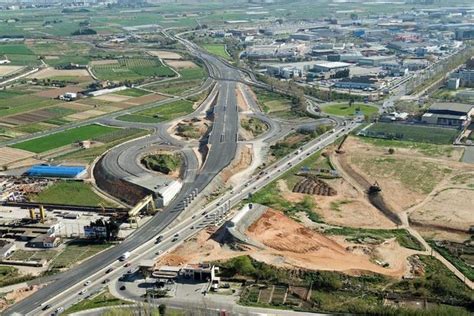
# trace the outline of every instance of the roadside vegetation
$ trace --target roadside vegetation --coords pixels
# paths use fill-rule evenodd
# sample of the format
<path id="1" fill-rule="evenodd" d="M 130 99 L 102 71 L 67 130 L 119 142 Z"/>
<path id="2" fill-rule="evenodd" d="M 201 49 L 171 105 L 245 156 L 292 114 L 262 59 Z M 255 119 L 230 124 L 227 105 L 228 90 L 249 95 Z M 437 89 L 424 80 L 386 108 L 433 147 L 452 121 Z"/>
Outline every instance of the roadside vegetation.
<path id="1" fill-rule="evenodd" d="M 0 266 L 0 287 L 3 287 L 19 283 L 28 281 L 34 278 L 32 275 L 21 275 L 16 267 L 8 266 Z"/>
<path id="2" fill-rule="evenodd" d="M 162 153 L 158 154 L 149 155 L 141 159 L 141 163 L 148 169 L 166 174 L 174 173 L 179 170 L 182 164 L 182 158 L 180 154 L 176 153 L 175 154 L 169 153 Z"/>
<path id="3" fill-rule="evenodd" d="M 241 126 L 247 131 L 251 133 L 253 137 L 257 137 L 262 134 L 266 132 L 268 129 L 268 125 L 260 119 L 252 117 L 243 117 L 245 118 L 241 118 Z"/>
<path id="4" fill-rule="evenodd" d="M 223 281 L 229 279 L 234 280 L 239 279 L 246 280 L 246 285 L 240 299 L 240 303 L 245 305 L 270 308 L 291 309 L 300 311 L 317 312 L 344 313 L 371 315 L 469 315 L 469 307 L 471 303 L 471 295 L 468 289 L 448 270 L 436 259 L 426 256 L 413 256 L 412 260 L 418 261 L 424 268 L 425 274 L 415 278 L 401 281 L 371 273 L 363 273 L 358 276 L 350 276 L 342 273 L 327 271 L 312 271 L 302 270 L 297 273 L 293 273 L 289 270 L 268 265 L 245 256 L 241 256 L 222 262 L 217 262 L 221 270 L 221 277 Z M 434 304 L 429 304 L 427 310 L 400 307 L 406 302 L 417 301 L 421 302 L 425 300 Z M 456 304 L 461 307 L 455 307 L 448 304 Z M 385 300 L 390 293 L 390 299 Z M 386 307 L 385 303 L 392 303 Z M 307 291 L 312 290 L 309 296 Z"/>
<path id="5" fill-rule="evenodd" d="M 292 97 L 275 92 L 270 91 L 262 89 L 254 89 L 259 104 L 263 111 L 271 116 L 277 117 L 285 119 L 297 118 L 306 115 L 304 107 L 304 101 L 302 97 L 298 97 L 294 96 Z"/>
<path id="6" fill-rule="evenodd" d="M 368 240 L 372 242 L 381 243 L 388 239 L 395 238 L 400 245 L 406 248 L 421 251 L 425 250 L 422 244 L 405 229 L 395 229 L 391 230 L 377 229 L 371 229 L 355 228 L 344 227 L 340 228 L 332 228 L 324 230 L 325 234 L 334 235 L 338 235 L 345 236 L 348 241 L 356 243 L 363 243 Z"/>
<path id="7" fill-rule="evenodd" d="M 81 301 L 73 305 L 64 311 L 65 315 L 76 313 L 78 312 L 101 307 L 117 306 L 122 305 L 129 305 L 132 303 L 127 301 L 117 298 L 111 294 L 108 290 L 99 293 L 90 298 Z"/>
<path id="8" fill-rule="evenodd" d="M 329 130 L 332 127 L 328 125 L 323 125 L 316 127 L 313 131 L 309 130 L 299 130 L 286 136 L 283 140 L 281 140 L 270 146 L 270 151 L 272 156 L 279 159 L 285 156 L 299 148 L 306 143 L 315 138 L 323 134 Z"/>
<path id="9" fill-rule="evenodd" d="M 450 145 L 443 145 L 409 141 L 397 140 L 384 139 L 365 137 L 359 137 L 359 139 L 365 142 L 378 147 L 393 148 L 403 148 L 412 149 L 418 151 L 423 154 L 430 156 L 446 156 L 450 157 L 454 149 L 454 147 Z"/>
<path id="10" fill-rule="evenodd" d="M 338 116 L 354 116 L 359 113 L 366 116 L 370 117 L 378 112 L 377 108 L 373 106 L 367 105 L 363 103 L 355 103 L 347 102 L 343 103 L 341 102 L 339 103 L 334 103 L 324 104 L 322 107 L 322 111 L 325 113 Z"/>

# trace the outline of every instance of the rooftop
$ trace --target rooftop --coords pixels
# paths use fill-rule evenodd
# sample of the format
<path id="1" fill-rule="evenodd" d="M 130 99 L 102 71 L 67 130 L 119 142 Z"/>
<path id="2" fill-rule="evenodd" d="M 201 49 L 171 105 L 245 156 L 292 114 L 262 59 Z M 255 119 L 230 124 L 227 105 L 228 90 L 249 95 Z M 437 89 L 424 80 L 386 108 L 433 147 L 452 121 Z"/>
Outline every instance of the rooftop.
<path id="1" fill-rule="evenodd" d="M 467 113 L 471 111 L 474 107 L 474 105 L 473 104 L 455 103 L 448 103 L 440 102 L 438 103 L 434 103 L 434 104 L 430 106 L 429 110 L 444 110 Z"/>

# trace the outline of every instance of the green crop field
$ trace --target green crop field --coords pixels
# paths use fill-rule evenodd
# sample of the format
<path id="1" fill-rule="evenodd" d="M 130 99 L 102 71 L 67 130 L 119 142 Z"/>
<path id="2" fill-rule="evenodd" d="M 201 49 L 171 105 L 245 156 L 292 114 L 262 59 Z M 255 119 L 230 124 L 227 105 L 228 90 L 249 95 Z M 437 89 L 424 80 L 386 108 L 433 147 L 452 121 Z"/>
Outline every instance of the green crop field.
<path id="1" fill-rule="evenodd" d="M 205 44 L 204 43 L 203 48 L 212 54 L 226 59 L 230 59 L 230 57 L 225 48 L 225 45 L 223 44 Z"/>
<path id="2" fill-rule="evenodd" d="M 322 111 L 328 114 L 340 116 L 354 116 L 359 109 L 362 114 L 369 116 L 379 111 L 376 107 L 368 105 L 361 103 L 355 103 L 351 106 L 347 103 L 333 103 L 322 106 Z"/>
<path id="3" fill-rule="evenodd" d="M 459 133 L 457 129 L 420 126 L 391 123 L 375 123 L 361 133 L 361 135 L 378 138 L 407 141 L 431 143 L 436 144 L 451 144 Z"/>
<path id="4" fill-rule="evenodd" d="M 96 75 L 96 76 L 102 80 L 123 81 L 128 80 L 133 81 L 140 80 L 151 77 L 172 77 L 176 75 L 171 69 L 165 66 L 156 58 L 123 58 L 118 60 L 118 64 L 97 65 L 93 67 L 93 71 Z"/>
<path id="5" fill-rule="evenodd" d="M 47 151 L 80 141 L 91 139 L 107 133 L 109 133 L 117 130 L 117 128 L 108 127 L 94 124 L 95 125 L 88 125 L 64 131 L 19 143 L 11 146 L 12 147 L 37 153 L 41 153 Z"/>
<path id="6" fill-rule="evenodd" d="M 174 102 L 162 105 L 149 109 L 132 114 L 118 117 L 119 120 L 132 122 L 153 123 L 168 121 L 190 113 L 193 111 L 193 103 L 189 101 L 185 100 L 179 100 Z"/>
<path id="7" fill-rule="evenodd" d="M 150 92 L 135 88 L 130 88 L 132 89 L 129 89 L 117 92 L 115 94 L 126 96 L 134 97 L 138 97 L 150 94 Z"/>
<path id="8" fill-rule="evenodd" d="M 22 44 L 1 44 L 0 47 L 0 54 L 3 55 L 9 55 L 13 54 L 18 55 L 16 54 L 23 55 L 32 55 L 34 54 L 26 45 Z"/>
<path id="9" fill-rule="evenodd" d="M 110 202 L 104 200 L 93 191 L 91 185 L 80 181 L 59 181 L 48 187 L 44 190 L 37 194 L 30 196 L 30 199 L 35 202 L 46 203 L 52 203 L 76 205 L 95 206 L 101 204 L 105 206 L 111 206 Z"/>
<path id="10" fill-rule="evenodd" d="M 12 115 L 28 111 L 39 109 L 53 105 L 59 103 L 59 100 L 47 99 L 30 95 L 21 95 L 11 98 L 6 97 L 4 98 L 0 98 L 0 117 Z"/>

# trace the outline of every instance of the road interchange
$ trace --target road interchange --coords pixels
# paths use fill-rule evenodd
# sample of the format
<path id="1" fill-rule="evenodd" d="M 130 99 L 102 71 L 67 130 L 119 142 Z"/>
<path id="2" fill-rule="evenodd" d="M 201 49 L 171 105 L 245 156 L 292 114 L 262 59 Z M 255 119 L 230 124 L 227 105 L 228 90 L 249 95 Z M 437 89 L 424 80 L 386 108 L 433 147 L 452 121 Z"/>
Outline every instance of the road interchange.
<path id="1" fill-rule="evenodd" d="M 49 302 L 57 304 L 57 300 L 73 291 L 86 280 L 98 275 L 115 263 L 124 252 L 137 250 L 153 241 L 154 237 L 170 228 L 173 223 L 185 209 L 184 201 L 195 191 L 200 192 L 206 188 L 216 175 L 231 163 L 235 156 L 237 148 L 239 119 L 235 90 L 238 83 L 241 79 L 241 73 L 234 68 L 229 67 L 219 59 L 201 51 L 195 45 L 186 43 L 190 51 L 203 60 L 207 66 L 212 77 L 217 78 L 216 83 L 218 91 L 217 98 L 214 108 L 214 122 L 209 138 L 209 151 L 203 165 L 198 172 L 194 160 L 187 159 L 188 167 L 197 171 L 187 173 L 182 189 L 170 204 L 120 244 L 88 260 L 69 270 L 58 275 L 53 282 L 7 310 L 5 314 L 37 315 L 40 311 L 40 305 Z M 164 129 L 159 127 L 156 133 L 118 147 L 109 154 L 113 161 L 136 161 L 136 153 L 142 148 L 158 140 L 157 135 L 163 135 Z M 304 158 L 303 154 L 309 154 L 309 148 L 301 153 L 281 160 L 281 167 L 270 170 L 266 179 L 255 182 L 253 188 L 257 190 L 291 166 L 292 160 Z M 341 130 L 338 126 L 336 133 L 324 135 L 316 149 L 310 147 L 313 152 L 324 146 L 333 142 Z M 246 188 L 228 198 L 229 205 L 233 206 L 248 195 L 250 188 Z M 128 171 L 128 167 L 121 170 L 115 169 L 118 176 Z M 216 205 L 212 202 L 206 209 L 212 210 Z M 119 155 L 114 157 L 114 153 L 124 153 L 129 153 L 124 156 Z M 113 116 L 101 119 L 111 121 L 114 117 Z M 184 235 L 179 241 L 182 241 L 189 236 Z M 228 194 L 222 198 L 227 199 Z M 136 168 L 133 164 L 130 168 Z"/>

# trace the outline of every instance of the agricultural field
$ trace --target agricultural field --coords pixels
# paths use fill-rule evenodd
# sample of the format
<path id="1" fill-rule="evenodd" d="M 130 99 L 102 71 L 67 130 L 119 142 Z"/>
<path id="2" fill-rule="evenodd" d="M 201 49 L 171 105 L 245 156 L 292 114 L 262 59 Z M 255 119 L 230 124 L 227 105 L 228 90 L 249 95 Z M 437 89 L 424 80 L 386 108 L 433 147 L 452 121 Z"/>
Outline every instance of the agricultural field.
<path id="1" fill-rule="evenodd" d="M 428 143 L 446 145 L 453 143 L 459 132 L 458 130 L 450 128 L 444 128 L 420 126 L 403 124 L 389 123 L 379 123 L 381 122 L 373 124 L 362 132 L 359 134 L 366 136 L 385 139 Z"/>
<path id="2" fill-rule="evenodd" d="M 34 202 L 47 203 L 68 204 L 72 205 L 95 206 L 103 205 L 104 206 L 116 206 L 111 203 L 103 199 L 94 192 L 90 184 L 79 181 L 61 181 L 55 183 L 36 195 L 29 196 L 30 200 Z"/>
<path id="3" fill-rule="evenodd" d="M 125 115 L 118 117 L 119 120 L 131 122 L 151 123 L 155 123 L 167 121 L 183 116 L 192 112 L 193 110 L 193 103 L 189 101 L 185 100 L 179 100 L 171 103 L 160 105 L 156 107 L 131 114 Z"/>
<path id="4" fill-rule="evenodd" d="M 78 141 L 88 140 L 117 130 L 117 128 L 108 127 L 94 124 L 71 129 L 34 139 L 19 143 L 11 146 L 11 147 L 33 152 L 37 153 L 41 153 L 67 145 L 71 144 Z"/>
<path id="5" fill-rule="evenodd" d="M 350 107 L 348 103 L 344 103 L 334 103 L 324 104 L 322 107 L 322 111 L 327 114 L 341 116 L 354 116 L 359 113 L 363 115 L 370 116 L 377 113 L 379 111 L 376 107 L 364 104 L 365 103 L 355 103 Z"/>
<path id="6" fill-rule="evenodd" d="M 104 152 L 113 147 L 128 140 L 140 137 L 148 134 L 149 132 L 145 130 L 135 129 L 122 129 L 118 131 L 107 134 L 94 138 L 95 141 L 101 141 L 105 144 L 85 149 L 82 148 L 76 151 L 65 154 L 55 158 L 56 161 L 72 163 L 82 163 L 87 164 L 91 163 L 98 157 L 104 153 Z"/>
<path id="7" fill-rule="evenodd" d="M 205 44 L 201 46 L 210 53 L 223 58 L 226 59 L 230 59 L 230 55 L 227 52 L 224 44 Z"/>
<path id="8" fill-rule="evenodd" d="M 171 69 L 165 66 L 156 58 L 123 58 L 118 60 L 118 64 L 110 64 L 96 65 L 92 68 L 95 75 L 102 80 L 121 81 L 137 81 L 152 77 L 172 77 L 176 75 Z"/>
<path id="9" fill-rule="evenodd" d="M 8 96 L 9 93 L 7 89 L 4 97 L 0 97 L 0 118 L 16 114 L 33 110 L 36 110 L 50 106 L 60 103 L 60 100 L 47 99 L 39 97 L 32 95 L 25 95 L 27 94 L 20 95 L 10 98 Z"/>
<path id="10" fill-rule="evenodd" d="M 182 76 L 178 79 L 171 80 L 161 83 L 152 84 L 146 86 L 147 88 L 157 92 L 172 95 L 182 95 L 199 86 L 200 86 L 206 75 L 205 71 L 201 66 L 196 68 L 180 69 L 178 73 Z"/>

